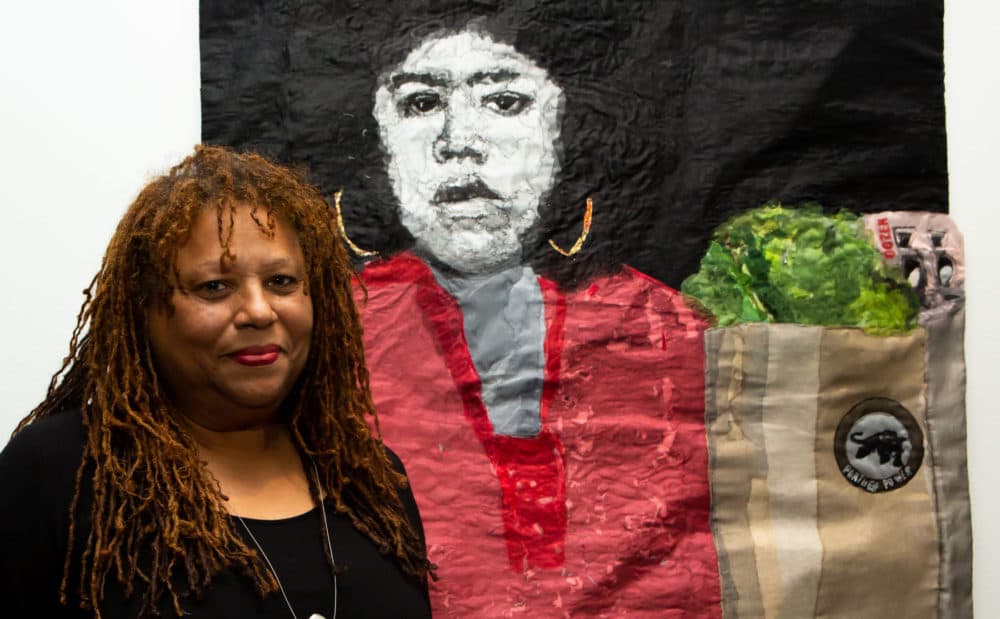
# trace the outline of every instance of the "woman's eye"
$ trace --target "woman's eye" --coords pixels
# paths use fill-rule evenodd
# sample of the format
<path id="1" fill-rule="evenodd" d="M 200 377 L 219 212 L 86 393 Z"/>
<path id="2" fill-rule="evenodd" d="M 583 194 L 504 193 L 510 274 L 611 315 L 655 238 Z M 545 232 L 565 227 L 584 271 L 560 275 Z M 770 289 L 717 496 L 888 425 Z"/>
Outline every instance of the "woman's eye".
<path id="1" fill-rule="evenodd" d="M 503 91 L 485 96 L 482 101 L 485 106 L 497 113 L 502 115 L 511 116 L 519 114 L 529 106 L 533 100 L 530 96 L 509 91 Z"/>
<path id="2" fill-rule="evenodd" d="M 299 283 L 299 279 L 293 276 L 287 275 L 275 275 L 269 279 L 267 283 L 269 287 L 279 292 L 289 292 L 297 288 Z"/>
<path id="3" fill-rule="evenodd" d="M 229 290 L 229 286 L 225 281 L 219 280 L 211 280 L 198 284 L 195 288 L 195 292 L 206 298 L 218 298 L 224 296 Z"/>
<path id="4" fill-rule="evenodd" d="M 425 115 L 433 112 L 441 108 L 443 104 L 442 98 L 437 92 L 431 91 L 420 91 L 408 95 L 401 101 L 400 106 L 404 116 Z"/>

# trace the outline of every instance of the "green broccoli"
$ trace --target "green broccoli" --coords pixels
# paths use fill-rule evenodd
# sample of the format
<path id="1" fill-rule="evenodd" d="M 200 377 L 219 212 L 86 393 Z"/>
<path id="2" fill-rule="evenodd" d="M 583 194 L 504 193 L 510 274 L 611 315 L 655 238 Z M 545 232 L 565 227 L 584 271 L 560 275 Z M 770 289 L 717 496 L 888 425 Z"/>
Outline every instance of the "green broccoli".
<path id="1" fill-rule="evenodd" d="M 917 295 L 900 272 L 886 264 L 870 240 L 861 220 L 855 215 L 846 211 L 826 216 L 819 205 L 807 204 L 788 209 L 777 202 L 770 202 L 761 207 L 739 215 L 717 228 L 698 272 L 683 281 L 682 291 L 714 315 L 720 327 L 746 322 L 784 322 L 817 325 L 860 327 L 871 333 L 885 334 L 910 330 L 915 326 L 919 308 Z"/>

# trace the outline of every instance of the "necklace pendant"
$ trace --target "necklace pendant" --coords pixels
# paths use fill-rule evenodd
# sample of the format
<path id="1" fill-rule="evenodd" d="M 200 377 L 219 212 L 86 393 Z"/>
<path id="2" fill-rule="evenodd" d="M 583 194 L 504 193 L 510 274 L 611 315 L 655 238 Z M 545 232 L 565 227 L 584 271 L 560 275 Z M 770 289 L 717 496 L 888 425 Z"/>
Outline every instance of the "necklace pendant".
<path id="1" fill-rule="evenodd" d="M 318 613 L 314 613 L 310 615 L 308 619 L 327 619 L 322 615 Z"/>

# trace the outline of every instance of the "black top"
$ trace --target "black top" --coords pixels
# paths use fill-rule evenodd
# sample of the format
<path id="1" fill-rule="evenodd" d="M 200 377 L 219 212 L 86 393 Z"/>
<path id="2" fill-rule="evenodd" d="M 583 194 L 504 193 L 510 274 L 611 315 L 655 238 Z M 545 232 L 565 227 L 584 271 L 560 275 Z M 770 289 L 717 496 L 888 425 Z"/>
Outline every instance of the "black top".
<path id="1" fill-rule="evenodd" d="M 77 519 L 76 547 L 68 590 L 71 595 L 69 608 L 58 604 L 58 592 L 68 540 L 69 510 L 76 472 L 81 460 L 84 435 L 79 411 L 70 411 L 32 423 L 13 438 L 0 455 L 0 614 L 8 618 L 91 617 L 77 608 L 80 553 L 89 530 L 92 493 L 87 471 L 84 476 Z M 394 557 L 383 556 L 366 536 L 356 531 L 349 519 L 327 506 L 327 515 L 338 568 L 338 617 L 342 619 L 431 617 L 427 585 L 404 574 Z M 299 619 L 306 619 L 314 612 L 333 618 L 333 577 L 325 557 L 320 510 L 316 508 L 304 514 L 281 520 L 244 519 L 269 558 Z M 190 618 L 232 618 L 255 617 L 285 619 L 292 617 L 279 591 L 261 600 L 250 580 L 233 569 L 216 574 L 202 599 L 182 598 L 182 608 Z M 113 574 L 109 574 L 100 610 L 105 618 L 136 617 L 141 596 L 125 597 Z M 409 517 L 422 537 L 422 525 L 411 491 L 401 494 Z M 176 616 L 167 595 L 158 603 L 162 617 Z M 253 549 L 254 545 L 241 525 L 234 519 L 235 528 Z M 390 458 L 399 471 L 406 473 L 397 457 L 390 451 Z"/>

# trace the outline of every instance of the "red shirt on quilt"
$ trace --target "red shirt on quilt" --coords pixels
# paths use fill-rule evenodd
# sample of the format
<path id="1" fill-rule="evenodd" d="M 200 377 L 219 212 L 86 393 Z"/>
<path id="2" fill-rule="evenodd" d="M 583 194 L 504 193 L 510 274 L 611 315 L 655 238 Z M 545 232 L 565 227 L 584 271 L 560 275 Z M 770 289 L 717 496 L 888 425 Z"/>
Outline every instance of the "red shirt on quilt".
<path id="1" fill-rule="evenodd" d="M 720 617 L 718 564 L 710 527 L 707 449 L 704 425 L 704 323 L 684 305 L 678 292 L 628 267 L 614 275 L 596 279 L 578 291 L 562 291 L 551 281 L 539 277 L 545 312 L 544 375 L 539 436 L 524 438 L 494 434 L 481 394 L 481 385 L 464 336 L 462 310 L 418 257 L 405 254 L 367 265 L 361 276 L 368 290 L 368 304 L 359 297 L 371 383 L 384 440 L 403 460 L 424 522 L 430 559 L 438 565 L 439 580 L 431 585 L 435 617 Z"/>

